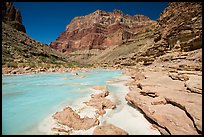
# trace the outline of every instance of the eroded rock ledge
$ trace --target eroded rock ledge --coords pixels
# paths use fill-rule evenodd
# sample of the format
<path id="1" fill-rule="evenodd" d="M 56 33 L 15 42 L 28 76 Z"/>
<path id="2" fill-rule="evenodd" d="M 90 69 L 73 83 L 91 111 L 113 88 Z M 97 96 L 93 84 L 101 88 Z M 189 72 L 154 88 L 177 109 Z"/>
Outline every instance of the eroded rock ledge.
<path id="1" fill-rule="evenodd" d="M 182 135 L 191 135 L 202 134 L 202 80 L 202 75 L 201 71 L 191 71 L 171 70 L 167 67 L 161 66 L 161 61 L 160 64 L 153 64 L 148 67 L 144 67 L 142 71 L 137 73 L 134 72 L 132 78 L 135 80 L 129 86 L 130 92 L 126 95 L 125 99 L 133 106 L 140 109 L 144 113 L 147 118 L 151 120 L 153 124 L 157 127 L 161 134 Z"/>

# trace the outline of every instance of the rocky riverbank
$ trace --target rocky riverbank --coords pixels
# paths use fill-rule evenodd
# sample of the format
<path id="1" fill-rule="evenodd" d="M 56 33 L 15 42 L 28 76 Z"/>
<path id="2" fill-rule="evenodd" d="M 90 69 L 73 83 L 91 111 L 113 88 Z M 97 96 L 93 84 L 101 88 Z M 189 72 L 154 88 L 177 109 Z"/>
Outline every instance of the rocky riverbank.
<path id="1" fill-rule="evenodd" d="M 69 72 L 83 70 L 88 70 L 88 68 L 73 68 L 57 67 L 48 68 L 42 67 L 20 67 L 16 68 L 10 67 L 3 67 L 2 70 L 2 75 L 11 75 L 26 74 L 32 74 L 41 73 L 56 72 Z"/>
<path id="2" fill-rule="evenodd" d="M 75 75 L 77 75 L 76 72 L 79 71 L 86 71 L 92 69 L 96 69 L 99 67 L 88 67 L 90 68 L 84 67 L 77 67 L 73 68 L 61 67 L 52 67 L 48 68 L 39 66 L 40 67 L 20 67 L 16 68 L 12 67 L 2 67 L 2 73 L 3 77 L 5 75 L 11 75 L 28 74 L 45 73 L 56 72 L 60 73 L 69 72 L 75 73 Z M 106 69 L 115 70 L 126 70 L 121 68 L 106 67 Z"/>
<path id="3" fill-rule="evenodd" d="M 129 74 L 134 81 L 129 83 L 129 87 L 130 91 L 125 98 L 129 104 L 130 104 L 134 107 L 139 108 L 152 123 L 162 134 L 179 135 L 193 135 L 202 134 L 202 64 L 202 60 L 201 56 L 202 50 L 197 50 L 189 52 L 179 52 L 169 53 L 164 56 L 162 56 L 156 61 L 152 64 L 148 66 L 140 66 L 138 70 L 131 69 Z"/>
<path id="4" fill-rule="evenodd" d="M 133 79 L 127 84 L 129 87 L 129 91 L 125 92 L 121 96 L 117 96 L 119 103 L 124 99 L 123 107 L 132 107 L 131 114 L 135 112 L 139 109 L 145 116 L 147 120 L 151 123 L 153 127 L 158 129 L 161 134 L 170 135 L 193 135 L 202 134 L 202 49 L 186 52 L 170 52 L 158 58 L 151 64 L 146 66 L 139 64 L 136 66 L 127 68 L 123 68 L 125 74 Z M 112 95 L 111 96 L 105 87 L 94 87 L 93 89 L 102 92 L 95 94 L 93 94 L 89 100 L 85 100 L 82 107 L 77 109 L 71 108 L 67 108 L 60 112 L 59 112 L 54 116 L 56 120 L 63 122 L 62 118 L 69 114 L 73 120 L 71 124 L 69 120 L 68 124 L 78 129 L 76 123 L 80 123 L 75 121 L 81 121 L 81 122 L 80 126 L 84 128 L 74 132 L 68 128 L 63 126 L 53 127 L 52 133 L 59 134 L 127 134 L 131 132 L 130 131 L 120 128 L 117 122 L 113 125 L 108 125 L 114 123 L 113 117 L 109 118 L 110 123 L 100 123 L 100 118 L 105 117 L 107 114 L 106 109 L 117 109 L 119 105 L 114 103 L 110 100 Z M 18 68 L 14 69 L 8 68 L 3 68 L 3 75 L 14 74 L 12 75 L 35 73 L 60 72 L 73 72 L 73 74 L 77 75 L 77 71 L 92 69 L 94 68 L 54 68 L 50 69 L 38 68 L 24 68 Z M 122 117 L 123 113 L 127 116 L 130 112 L 123 108 L 122 111 L 118 112 L 119 117 Z M 105 126 L 114 128 L 113 132 L 102 133 L 106 127 Z M 135 116 L 132 120 L 138 120 Z M 122 130 L 118 133 L 118 128 Z M 116 67 L 111 69 L 117 69 Z M 86 122 L 90 123 L 92 124 L 87 124 Z M 115 113 L 115 117 L 117 117 Z"/>
<path id="5" fill-rule="evenodd" d="M 193 135 L 202 134 L 202 49 L 186 52 L 170 52 L 158 58 L 151 64 L 146 66 L 139 64 L 136 66 L 122 69 L 127 71 L 124 73 L 133 79 L 127 84 L 129 87 L 129 92 L 123 92 L 124 96 L 117 96 L 119 102 L 124 99 L 125 101 L 123 107 L 131 106 L 134 110 L 130 112 L 133 113 L 139 109 L 152 124 L 156 128 L 158 129 L 161 134 L 176 135 Z M 70 114 L 70 117 L 74 119 L 72 124 L 67 123 L 69 126 L 79 122 L 75 121 L 81 121 L 82 130 L 87 129 L 85 133 L 80 131 L 72 133 L 75 134 L 96 134 L 104 131 L 104 124 L 100 124 L 99 117 L 103 117 L 106 116 L 106 109 L 117 109 L 119 105 L 110 101 L 108 97 L 110 97 L 109 92 L 103 87 L 94 87 L 95 90 L 103 91 L 100 93 L 91 95 L 91 98 L 83 103 L 85 108 L 79 108 L 76 112 L 76 109 L 70 108 L 65 109 L 54 117 L 63 124 L 64 120 L 60 120 L 63 116 Z M 2 68 L 3 72 L 3 75 L 12 75 L 36 73 L 59 72 L 73 72 L 74 75 L 77 75 L 77 71 L 92 69 L 94 68 L 53 68 L 48 69 L 39 67 L 40 68 L 30 68 L 27 67 L 23 68 Z M 70 129 L 62 127 L 54 127 L 53 132 L 57 134 L 72 134 Z M 112 125 L 105 125 L 109 127 L 113 127 L 117 130 L 120 128 L 121 132 L 108 132 L 108 134 L 129 134 L 129 131 L 125 131 L 116 124 Z M 128 115 L 128 111 L 124 109 L 123 111 L 125 115 Z M 119 111 L 118 115 L 122 117 L 123 113 Z M 94 131 L 95 127 L 100 131 Z M 132 120 L 139 120 L 134 117 Z M 85 113 L 80 116 L 82 111 Z M 111 117 L 109 121 L 115 118 Z M 111 69 L 117 69 L 116 67 Z"/>

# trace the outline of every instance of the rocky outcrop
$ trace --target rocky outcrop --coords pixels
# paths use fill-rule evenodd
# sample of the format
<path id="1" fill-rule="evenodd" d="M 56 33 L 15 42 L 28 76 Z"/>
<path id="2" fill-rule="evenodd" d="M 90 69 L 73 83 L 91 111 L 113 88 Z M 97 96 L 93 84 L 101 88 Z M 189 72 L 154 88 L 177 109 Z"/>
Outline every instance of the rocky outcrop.
<path id="1" fill-rule="evenodd" d="M 144 65 L 149 65 L 160 56 L 164 55 L 169 52 L 184 51 L 184 52 L 191 51 L 202 48 L 202 40 L 201 42 L 202 34 L 202 7 L 201 3 L 195 2 L 171 2 L 160 15 L 160 19 L 157 19 L 158 23 L 159 24 L 153 25 L 147 29 L 143 32 L 140 32 L 145 35 L 149 30 L 153 30 L 153 35 L 151 35 L 146 38 L 147 40 L 153 38 L 155 42 L 151 43 L 148 47 L 145 47 L 146 43 L 145 40 L 142 46 L 143 48 L 139 49 L 136 53 L 133 52 L 131 57 L 129 57 L 123 62 L 129 62 L 134 61 L 136 63 L 128 63 L 131 64 L 135 64 L 139 62 L 140 62 Z M 135 42 L 135 44 L 137 43 L 139 42 Z"/>
<path id="2" fill-rule="evenodd" d="M 3 21 L 11 26 L 16 29 L 23 32 L 26 32 L 25 26 L 22 23 L 22 17 L 20 11 L 13 6 L 13 3 L 9 2 L 3 2 L 2 5 L 2 21 Z"/>
<path id="3" fill-rule="evenodd" d="M 103 92 L 98 94 L 93 94 L 92 93 L 91 98 L 88 102 L 84 102 L 87 106 L 91 106 L 97 109 L 96 112 L 96 113 L 100 115 L 104 115 L 106 113 L 105 109 L 115 109 L 116 107 L 116 103 L 112 102 L 111 100 L 106 98 L 109 94 L 109 92 L 106 88 L 98 86 L 93 88 L 96 90 L 99 90 Z"/>
<path id="4" fill-rule="evenodd" d="M 57 120 L 59 123 L 67 126 L 75 130 L 86 130 L 94 126 L 99 124 L 99 123 L 98 119 L 94 118 L 91 118 L 87 117 L 81 118 L 76 112 L 71 109 L 73 108 L 68 107 L 66 108 L 62 111 L 60 112 L 56 112 L 53 116 L 53 118 Z"/>
<path id="5" fill-rule="evenodd" d="M 111 124 L 106 124 L 99 126 L 94 129 L 93 134 L 94 135 L 128 135 L 128 133 L 124 130 L 115 126 Z"/>
<path id="6" fill-rule="evenodd" d="M 123 14 L 122 11 L 116 10 L 112 12 L 107 12 L 100 10 L 98 10 L 86 16 L 76 17 L 74 18 L 69 25 L 67 25 L 65 32 L 61 33 L 59 37 L 53 42 L 49 45 L 52 47 L 63 52 L 68 51 L 73 51 L 81 49 L 105 49 L 109 47 L 114 45 L 118 45 L 128 41 L 129 39 L 133 38 L 134 34 L 134 33 L 143 28 L 150 25 L 156 22 L 151 20 L 147 17 L 143 15 L 138 15 L 132 16 Z"/>
<path id="7" fill-rule="evenodd" d="M 160 15 L 160 19 L 157 19 L 158 22 L 159 23 L 151 27 L 155 28 L 153 30 L 153 37 L 154 41 L 151 45 L 146 48 L 143 46 L 144 48 L 139 49 L 136 53 L 133 53 L 134 56 L 123 61 L 125 62 L 129 62 L 133 60 L 135 60 L 133 64 L 140 62 L 144 65 L 149 65 L 153 62 L 160 56 L 164 55 L 169 52 L 175 52 L 180 51 L 184 52 L 191 51 L 202 48 L 202 40 L 201 42 L 202 36 L 202 7 L 201 3 L 195 2 L 171 2 Z M 148 32 L 143 32 L 144 34 Z M 151 39 L 151 37 L 148 38 Z"/>
<path id="8" fill-rule="evenodd" d="M 185 82 L 178 80 L 173 80 L 164 72 L 160 72 L 146 72 L 147 79 L 137 81 L 136 83 L 140 83 L 140 87 L 132 85 L 130 88 L 131 91 L 127 94 L 126 99 L 129 103 L 138 108 L 155 124 L 156 123 L 159 127 L 164 129 L 169 134 L 198 134 L 202 133 L 202 108 L 201 106 L 202 102 L 201 95 L 189 92 L 187 88 L 185 88 L 184 84 Z M 197 83 L 201 84 L 201 80 Z M 163 132 L 160 133 L 164 134 Z M 139 84 L 134 84 L 137 85 Z"/>
<path id="9" fill-rule="evenodd" d="M 185 83 L 185 85 L 187 88 L 188 89 L 192 92 L 202 94 L 202 85 L 201 80 L 202 82 L 202 76 L 192 75 L 194 76 L 190 76 L 189 81 L 188 79 Z"/>
<path id="10" fill-rule="evenodd" d="M 164 40 L 168 43 L 167 45 L 170 50 L 180 48 L 180 50 L 185 51 L 189 51 L 201 48 L 202 46 L 201 40 L 202 38 L 202 3 L 200 2 L 171 2 L 165 9 L 161 14 L 159 19 L 156 21 L 158 21 L 160 26 L 155 41 Z"/>
<path id="11" fill-rule="evenodd" d="M 201 64 L 202 50 L 200 49 L 192 51 L 186 52 L 171 52 L 166 54 L 162 56 L 152 64 L 148 66 L 140 66 L 140 69 L 136 71 L 132 71 L 131 75 L 134 82 L 129 84 L 130 88 L 130 92 L 127 94 L 126 99 L 128 103 L 140 109 L 145 115 L 159 130 L 163 134 L 177 134 L 187 135 L 198 134 L 202 134 L 202 74 L 201 70 L 202 62 Z M 187 65 L 191 67 L 181 67 Z"/>

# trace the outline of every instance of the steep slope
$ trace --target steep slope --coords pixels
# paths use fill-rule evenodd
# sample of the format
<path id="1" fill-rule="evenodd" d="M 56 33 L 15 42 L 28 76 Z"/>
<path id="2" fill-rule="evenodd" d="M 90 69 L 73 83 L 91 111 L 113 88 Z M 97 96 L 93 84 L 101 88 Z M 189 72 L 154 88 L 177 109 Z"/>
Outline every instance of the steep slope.
<path id="1" fill-rule="evenodd" d="M 61 33 L 59 37 L 55 41 L 50 44 L 53 48 L 61 51 L 64 52 L 69 51 L 67 52 L 83 49 L 105 49 L 115 45 L 118 45 L 126 42 L 130 39 L 134 37 L 134 33 L 141 29 L 154 23 L 156 22 L 149 19 L 149 18 L 143 15 L 138 15 L 132 16 L 123 14 L 122 11 L 116 10 L 112 12 L 107 12 L 100 10 L 98 10 L 88 15 L 80 17 L 75 17 L 71 22 L 66 28 L 65 32 Z"/>
<path id="2" fill-rule="evenodd" d="M 25 32 L 26 32 L 25 26 L 22 23 L 22 17 L 20 11 L 13 6 L 13 3 L 9 2 L 5 2 L 3 3 L 2 4 L 2 21 L 8 24 L 14 28 L 20 31 Z"/>
<path id="3" fill-rule="evenodd" d="M 131 41 L 128 42 L 115 47 L 114 50 L 107 51 L 107 52 L 95 55 L 95 59 L 88 60 L 90 64 L 91 63 L 100 65 L 107 64 L 110 66 L 118 65 L 122 65 L 129 66 L 140 63 L 146 65 L 150 64 L 160 56 L 170 52 L 178 51 L 182 52 L 186 52 L 202 48 L 202 44 L 201 40 L 202 36 L 202 16 L 201 12 L 202 7 L 201 3 L 191 2 L 193 3 L 183 2 L 173 2 L 168 5 L 166 9 L 162 12 L 160 18 L 157 20 L 158 22 L 139 31 L 132 37 Z M 121 51 L 121 54 L 118 54 L 119 50 Z"/>
<path id="4" fill-rule="evenodd" d="M 25 28 L 23 24 L 22 23 L 22 18 L 19 10 L 15 9 L 15 7 L 10 2 L 6 2 L 2 4 L 2 16 L 3 20 L 2 21 L 2 61 L 3 73 L 7 73 L 8 68 L 30 67 L 29 68 L 29 69 L 35 67 L 42 67 L 45 69 L 51 67 L 59 67 L 63 66 L 68 67 L 73 64 L 71 63 L 73 62 L 68 61 L 66 57 L 64 55 L 57 51 L 44 44 L 29 37 L 25 32 Z"/>
<path id="5" fill-rule="evenodd" d="M 42 43 L 32 39 L 27 34 L 12 28 L 11 26 L 2 22 L 2 65 L 4 66 L 17 67 L 30 65 L 31 66 L 36 66 L 44 64 L 54 64 L 58 62 L 63 62 L 65 63 L 66 61 L 61 54 L 53 49 L 52 49 L 46 45 L 42 44 Z"/>
<path id="6" fill-rule="evenodd" d="M 156 25 L 151 26 L 153 27 L 146 27 L 134 34 L 134 37 L 126 43 L 124 44 L 117 45 L 111 46 L 111 47 L 104 50 L 97 50 L 99 49 L 91 50 L 81 50 L 73 52 L 68 55 L 70 59 L 75 60 L 79 62 L 82 62 L 95 65 L 98 66 L 115 66 L 113 67 L 120 66 L 131 66 L 136 64 L 137 63 L 136 59 L 137 60 L 139 61 L 141 57 L 136 58 L 135 56 L 141 54 L 141 52 L 148 48 L 152 46 L 154 42 L 154 30 L 156 29 Z"/>

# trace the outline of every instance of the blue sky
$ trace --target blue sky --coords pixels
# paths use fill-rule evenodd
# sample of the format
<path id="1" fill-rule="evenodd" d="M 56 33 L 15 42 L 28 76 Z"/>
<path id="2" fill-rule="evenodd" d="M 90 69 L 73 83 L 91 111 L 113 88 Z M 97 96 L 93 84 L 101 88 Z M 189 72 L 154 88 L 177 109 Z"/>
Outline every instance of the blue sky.
<path id="1" fill-rule="evenodd" d="M 155 20 L 159 18 L 160 14 L 165 8 L 168 4 L 168 2 L 14 2 L 14 6 L 21 11 L 23 22 L 26 28 L 26 33 L 34 39 L 46 44 L 48 44 L 53 41 L 58 37 L 61 32 L 65 31 L 66 26 L 70 23 L 73 18 L 77 16 L 83 16 L 93 12 L 99 9 L 109 12 L 113 11 L 115 9 L 119 9 L 125 14 L 134 15 L 138 14 L 142 14 L 149 17 L 150 19 Z"/>

